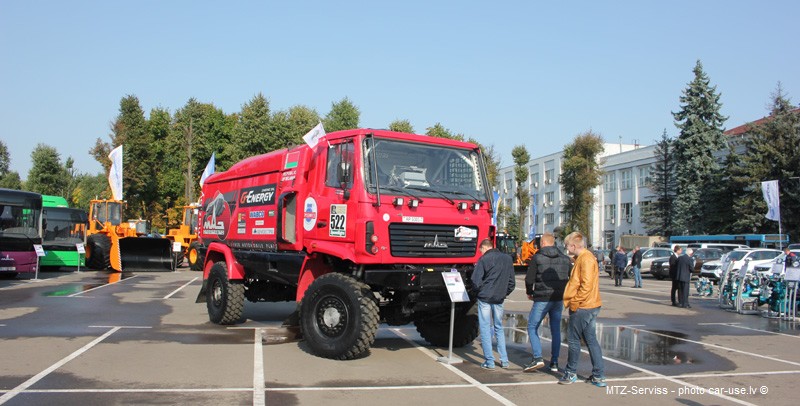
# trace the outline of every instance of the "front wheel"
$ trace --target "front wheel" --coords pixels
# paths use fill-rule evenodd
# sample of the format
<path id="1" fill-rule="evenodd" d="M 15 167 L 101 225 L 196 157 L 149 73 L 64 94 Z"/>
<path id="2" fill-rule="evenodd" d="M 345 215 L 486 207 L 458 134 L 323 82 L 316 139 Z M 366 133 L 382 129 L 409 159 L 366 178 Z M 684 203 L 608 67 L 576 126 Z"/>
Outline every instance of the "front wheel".
<path id="1" fill-rule="evenodd" d="M 243 322 L 244 298 L 244 286 L 240 283 L 232 283 L 227 276 L 227 267 L 225 262 L 221 261 L 214 264 L 211 270 L 207 281 L 206 300 L 209 317 L 210 321 L 217 324 L 226 325 L 237 324 Z"/>
<path id="2" fill-rule="evenodd" d="M 343 360 L 356 358 L 367 353 L 375 338 L 379 322 L 378 309 L 374 296 L 368 286 L 348 276 L 337 273 L 330 273 L 317 278 L 307 289 L 300 305 L 300 323 L 302 332 L 306 342 L 314 354 L 322 357 Z"/>

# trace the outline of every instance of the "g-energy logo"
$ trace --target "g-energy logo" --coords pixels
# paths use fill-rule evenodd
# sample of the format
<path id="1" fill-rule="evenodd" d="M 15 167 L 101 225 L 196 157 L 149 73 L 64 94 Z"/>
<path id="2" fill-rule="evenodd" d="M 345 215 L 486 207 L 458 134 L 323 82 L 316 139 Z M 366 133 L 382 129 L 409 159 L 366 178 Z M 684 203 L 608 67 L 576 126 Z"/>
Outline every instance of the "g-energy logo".
<path id="1" fill-rule="evenodd" d="M 271 184 L 255 187 L 242 189 L 239 198 L 239 207 L 261 206 L 266 205 L 271 205 L 275 203 L 275 198 L 276 184 Z"/>

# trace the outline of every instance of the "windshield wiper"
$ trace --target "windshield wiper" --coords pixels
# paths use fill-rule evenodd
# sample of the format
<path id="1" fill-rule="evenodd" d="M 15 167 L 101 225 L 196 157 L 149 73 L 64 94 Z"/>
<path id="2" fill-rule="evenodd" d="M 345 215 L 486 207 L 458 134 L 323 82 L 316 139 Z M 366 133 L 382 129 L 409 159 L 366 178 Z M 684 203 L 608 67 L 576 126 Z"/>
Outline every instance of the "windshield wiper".
<path id="1" fill-rule="evenodd" d="M 476 202 L 480 202 L 480 200 L 474 195 L 468 192 L 461 191 L 455 190 L 445 190 L 445 192 L 451 193 L 459 195 L 465 195 L 469 197 Z"/>
<path id="2" fill-rule="evenodd" d="M 410 189 L 417 190 L 427 192 L 433 192 L 437 194 L 443 198 L 448 202 L 451 204 L 455 204 L 456 203 L 445 194 L 435 189 L 430 188 L 428 187 L 408 186 L 405 188 Z"/>

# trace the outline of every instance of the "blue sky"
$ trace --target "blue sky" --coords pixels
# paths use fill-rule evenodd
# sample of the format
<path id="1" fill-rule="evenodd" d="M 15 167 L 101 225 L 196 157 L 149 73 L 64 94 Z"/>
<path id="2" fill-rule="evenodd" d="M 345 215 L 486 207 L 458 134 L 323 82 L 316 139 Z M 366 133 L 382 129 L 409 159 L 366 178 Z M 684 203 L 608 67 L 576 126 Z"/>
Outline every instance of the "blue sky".
<path id="1" fill-rule="evenodd" d="M 384 128 L 395 119 L 408 119 L 419 134 L 438 121 L 455 133 L 462 133 L 496 148 L 505 166 L 512 164 L 510 152 L 515 145 L 525 145 L 533 157 L 557 152 L 577 135 L 591 129 L 611 142 L 652 144 L 665 128 L 671 136 L 678 135 L 670 112 L 678 110 L 681 92 L 693 78 L 692 70 L 698 58 L 721 96 L 727 129 L 766 116 L 770 96 L 779 81 L 795 105 L 800 99 L 800 55 L 795 48 L 800 1 L 575 1 L 553 2 L 521 1 L 238 1 L 43 1 L 1 0 L 0 5 L 0 136 L 11 152 L 11 168 L 27 179 L 31 152 L 38 142 L 55 147 L 64 159 L 71 156 L 80 172 L 99 173 L 103 168 L 87 153 L 98 137 L 107 142 L 110 122 L 117 116 L 121 97 L 136 95 L 147 113 L 156 106 L 175 111 L 193 97 L 232 114 L 259 92 L 267 96 L 274 111 L 302 103 L 325 115 L 333 102 L 349 97 L 360 109 L 362 127 Z"/>

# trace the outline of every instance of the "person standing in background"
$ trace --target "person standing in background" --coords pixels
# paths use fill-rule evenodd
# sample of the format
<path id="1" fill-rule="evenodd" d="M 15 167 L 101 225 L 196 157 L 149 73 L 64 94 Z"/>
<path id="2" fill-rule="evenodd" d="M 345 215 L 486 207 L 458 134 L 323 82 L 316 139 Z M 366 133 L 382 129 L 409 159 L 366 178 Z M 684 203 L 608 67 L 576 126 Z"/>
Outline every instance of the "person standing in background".
<path id="1" fill-rule="evenodd" d="M 684 308 L 692 308 L 688 301 L 689 295 L 689 290 L 692 272 L 694 267 L 693 250 L 692 248 L 687 248 L 686 253 L 679 258 L 677 264 L 676 279 L 679 285 L 679 307 Z"/>
<path id="2" fill-rule="evenodd" d="M 622 286 L 622 281 L 624 272 L 627 265 L 627 256 L 622 246 L 621 245 L 617 247 L 617 251 L 614 255 L 613 261 L 615 286 Z"/>
<path id="3" fill-rule="evenodd" d="M 641 272 L 642 252 L 639 246 L 635 246 L 632 256 L 631 263 L 634 279 L 634 288 L 641 288 L 642 286 Z"/>
<path id="4" fill-rule="evenodd" d="M 672 306 L 679 306 L 676 296 L 677 292 L 678 294 L 679 283 L 677 279 L 677 263 L 682 251 L 681 247 L 676 244 L 673 248 L 673 252 L 669 259 L 669 275 L 672 282 L 670 295 L 671 299 Z"/>

